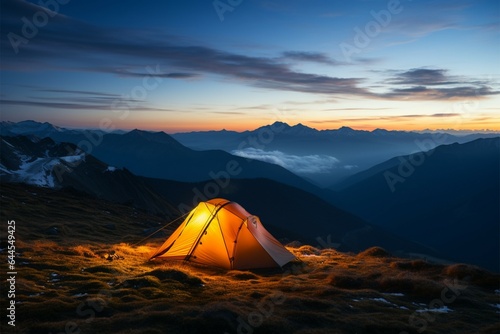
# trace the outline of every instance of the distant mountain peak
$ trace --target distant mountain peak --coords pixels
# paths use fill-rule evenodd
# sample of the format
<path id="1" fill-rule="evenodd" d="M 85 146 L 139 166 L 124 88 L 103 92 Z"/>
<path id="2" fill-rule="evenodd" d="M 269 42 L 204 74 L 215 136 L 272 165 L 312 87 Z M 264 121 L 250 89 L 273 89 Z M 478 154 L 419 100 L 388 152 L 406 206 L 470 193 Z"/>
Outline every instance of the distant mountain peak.
<path id="1" fill-rule="evenodd" d="M 48 136 L 52 133 L 64 131 L 65 130 L 52 124 L 48 122 L 39 122 L 32 120 L 26 120 L 15 123 L 16 122 L 1 122 L 0 126 L 4 130 L 9 131 L 15 134 L 27 135 L 31 134 L 35 134 L 42 137 Z"/>
<path id="2" fill-rule="evenodd" d="M 342 131 L 357 131 L 355 130 L 350 127 L 346 126 L 343 126 L 341 127 L 337 130 Z"/>
<path id="3" fill-rule="evenodd" d="M 349 136 L 364 132 L 365 131 L 361 131 L 355 130 L 350 127 L 346 126 L 343 126 L 334 131 L 334 133 L 336 133 L 340 135 L 345 135 Z"/>
<path id="4" fill-rule="evenodd" d="M 271 126 L 273 127 L 277 127 L 278 125 L 278 127 L 282 126 L 286 128 L 290 128 L 291 127 L 288 123 L 279 121 L 275 121 Z"/>
<path id="5" fill-rule="evenodd" d="M 172 148 L 185 151 L 189 151 L 191 150 L 180 143 L 170 135 L 162 131 L 156 132 L 147 131 L 143 130 L 135 129 L 123 135 L 126 138 L 133 141 L 154 143 L 165 144 Z M 115 139 L 116 138 L 120 138 L 121 135 L 116 135 Z"/>
<path id="6" fill-rule="evenodd" d="M 135 129 L 126 133 L 125 135 L 138 135 L 146 137 L 148 137 L 172 137 L 166 133 L 162 131 L 151 131 L 136 129 Z"/>
<path id="7" fill-rule="evenodd" d="M 301 123 L 299 123 L 294 126 L 292 127 L 295 128 L 301 128 L 314 129 L 312 128 L 307 126 Z"/>
<path id="8" fill-rule="evenodd" d="M 141 130 L 140 130 L 136 128 L 137 129 L 134 129 L 126 133 L 125 135 L 133 135 L 145 133 L 147 131 Z"/>

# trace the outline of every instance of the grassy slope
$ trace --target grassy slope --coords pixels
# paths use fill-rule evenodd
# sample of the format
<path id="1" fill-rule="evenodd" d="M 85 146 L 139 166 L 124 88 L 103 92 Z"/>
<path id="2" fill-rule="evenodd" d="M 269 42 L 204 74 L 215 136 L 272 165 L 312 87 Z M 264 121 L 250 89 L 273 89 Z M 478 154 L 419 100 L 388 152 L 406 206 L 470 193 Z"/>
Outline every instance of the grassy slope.
<path id="1" fill-rule="evenodd" d="M 131 208 L 92 199 L 76 193 L 2 184 L 1 195 L 2 243 L 0 248 L 5 248 L 5 226 L 8 219 L 15 219 L 17 228 L 17 280 L 16 284 L 17 320 L 15 330 L 6 324 L 2 313 L 2 333 L 105 333 L 383 333 L 417 333 L 424 328 L 426 333 L 497 333 L 500 329 L 498 308 L 491 305 L 499 303 L 499 277 L 474 267 L 463 265 L 443 266 L 391 257 L 381 249 L 373 248 L 357 255 L 341 253 L 331 249 L 319 250 L 309 246 L 289 247 L 300 259 L 281 270 L 269 271 L 226 271 L 179 263 L 147 262 L 148 255 L 164 240 L 159 238 L 149 240 L 140 246 L 130 246 L 144 237 L 144 229 L 160 227 L 166 222 L 159 217 L 146 215 Z M 453 311 L 446 313 L 416 311 L 439 307 L 441 302 Z M 2 276 L 2 310 L 5 314 L 6 286 Z M 8 270 L 3 265 L 2 275 Z"/>

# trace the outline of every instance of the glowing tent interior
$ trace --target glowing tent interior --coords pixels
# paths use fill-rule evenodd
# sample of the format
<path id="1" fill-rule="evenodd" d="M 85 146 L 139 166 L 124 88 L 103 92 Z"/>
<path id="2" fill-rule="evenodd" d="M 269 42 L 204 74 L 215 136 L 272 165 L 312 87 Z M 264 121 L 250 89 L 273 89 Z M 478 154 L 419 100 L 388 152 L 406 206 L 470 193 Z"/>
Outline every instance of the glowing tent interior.
<path id="1" fill-rule="evenodd" d="M 164 243 L 151 257 L 151 259 L 157 258 L 177 260 L 184 260 L 229 269 L 245 269 L 281 267 L 296 257 L 290 252 L 264 228 L 258 217 L 251 215 L 237 203 L 219 198 L 200 203 L 191 211 L 183 222 Z"/>

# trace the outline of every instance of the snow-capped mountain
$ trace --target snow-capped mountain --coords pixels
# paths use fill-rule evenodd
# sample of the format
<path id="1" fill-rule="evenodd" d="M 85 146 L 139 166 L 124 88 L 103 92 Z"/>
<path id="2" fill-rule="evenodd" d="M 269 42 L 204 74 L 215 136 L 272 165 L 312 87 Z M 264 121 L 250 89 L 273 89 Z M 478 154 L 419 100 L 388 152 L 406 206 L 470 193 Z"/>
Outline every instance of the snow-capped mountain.
<path id="1" fill-rule="evenodd" d="M 152 212 L 173 216 L 177 214 L 176 209 L 162 197 L 154 191 L 140 179 L 125 169 L 120 169 L 106 164 L 91 155 L 87 155 L 74 145 L 67 143 L 57 143 L 49 138 L 39 139 L 35 137 L 30 138 L 25 136 L 5 137 L 0 135 L 0 181 L 5 182 L 23 183 L 48 188 L 56 189 L 70 187 L 99 198 L 121 203 L 130 203 L 135 206 Z"/>
<path id="2" fill-rule="evenodd" d="M 32 152 L 27 152 L 21 148 L 19 148 L 10 143 L 20 144 L 19 139 L 14 137 L 12 138 L 2 138 L 1 142 L 2 146 L 2 153 L 6 152 L 2 154 L 0 166 L 0 177 L 5 180 L 11 182 L 18 182 L 45 187 L 55 188 L 62 186 L 63 181 L 62 177 L 65 172 L 85 161 L 85 154 L 78 149 L 71 152 L 64 156 L 58 156 L 57 152 L 52 151 L 54 147 L 52 140 L 44 139 L 39 144 L 45 149 L 45 153 L 38 150 L 29 150 Z"/>
<path id="3" fill-rule="evenodd" d="M 58 127 L 47 122 L 42 123 L 31 120 L 25 120 L 27 121 L 16 122 L 18 123 L 8 121 L 0 122 L 0 134 L 5 135 L 31 134 L 42 138 L 47 137 L 54 133 L 58 132 L 69 131 L 68 129 Z"/>

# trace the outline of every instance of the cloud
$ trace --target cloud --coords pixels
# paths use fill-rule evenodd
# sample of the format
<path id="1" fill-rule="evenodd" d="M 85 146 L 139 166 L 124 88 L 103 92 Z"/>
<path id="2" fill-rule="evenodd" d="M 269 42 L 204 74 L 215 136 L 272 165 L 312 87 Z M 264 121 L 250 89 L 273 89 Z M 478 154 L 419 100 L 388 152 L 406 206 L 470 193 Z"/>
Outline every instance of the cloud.
<path id="1" fill-rule="evenodd" d="M 359 167 L 356 165 L 346 165 L 342 167 L 345 168 L 343 169 L 350 170 L 355 169 Z"/>
<path id="2" fill-rule="evenodd" d="M 500 92 L 492 90 L 489 86 L 466 86 L 454 87 L 434 88 L 430 88 L 423 86 L 414 86 L 408 88 L 398 89 L 394 89 L 388 93 L 384 94 L 381 94 L 381 97 L 409 100 L 442 100 L 458 98 L 479 98 L 499 94 Z"/>
<path id="3" fill-rule="evenodd" d="M 38 98 L 35 100 L 13 99 L 0 99 L 0 105 L 6 105 L 36 107 L 56 109 L 75 110 L 108 110 L 112 109 L 119 110 L 126 110 L 171 112 L 178 111 L 173 109 L 159 108 L 149 105 L 145 102 L 131 99 L 99 97 L 89 97 L 87 98 L 73 98 L 69 99 L 61 98 Z"/>
<path id="4" fill-rule="evenodd" d="M 426 99 L 444 99 L 470 97 L 482 97 L 500 93 L 491 89 L 484 83 L 480 83 L 462 79 L 458 87 L 449 87 L 453 82 L 443 69 L 434 70 L 414 69 L 399 73 L 387 82 L 387 92 L 383 93 L 376 92 L 367 87 L 368 78 L 342 77 L 302 72 L 293 69 L 290 60 L 313 62 L 339 66 L 338 62 L 319 52 L 286 51 L 275 57 L 253 56 L 236 53 L 204 45 L 195 45 L 181 37 L 169 35 L 156 30 L 134 29 L 120 29 L 87 23 L 58 13 L 51 12 L 47 24 L 24 43 L 17 45 L 18 53 L 10 37 L 12 33 L 22 37 L 23 25 L 22 17 L 32 18 L 35 13 L 46 10 L 36 4 L 23 1 L 7 0 L 2 3 L 0 30 L 4 32 L 0 37 L 0 46 L 2 50 L 2 70 L 11 71 L 71 71 L 107 73 L 124 77 L 143 77 L 149 74 L 145 67 L 149 65 L 163 70 L 153 74 L 158 77 L 182 80 L 196 78 L 205 75 L 213 75 L 246 85 L 266 89 L 337 96 L 352 96 L 357 98 L 417 100 Z"/>
<path id="5" fill-rule="evenodd" d="M 209 113 L 215 114 L 228 115 L 245 115 L 245 113 L 244 112 L 230 111 L 213 111 Z"/>
<path id="6" fill-rule="evenodd" d="M 35 90 L 40 92 L 59 93 L 67 94 L 86 95 L 97 96 L 114 98 L 118 98 L 121 96 L 117 94 L 99 92 L 91 91 L 73 90 L 63 89 L 51 89 L 39 88 L 35 88 Z"/>
<path id="7" fill-rule="evenodd" d="M 435 85 L 452 84 L 456 84 L 458 81 L 450 81 L 446 74 L 447 71 L 443 69 L 435 69 L 417 68 L 402 72 L 398 73 L 391 81 L 391 83 L 400 84 L 423 85 Z"/>
<path id="8" fill-rule="evenodd" d="M 158 77 L 162 78 L 179 79 L 186 79 L 197 78 L 201 76 L 201 75 L 197 73 L 177 72 L 173 72 L 169 73 L 169 72 L 164 73 L 160 72 L 150 72 L 142 70 L 138 71 L 133 71 L 136 69 L 120 68 L 115 69 L 109 71 L 111 72 L 125 77 L 138 77 L 142 78 L 150 76 Z"/>
<path id="9" fill-rule="evenodd" d="M 313 52 L 288 51 L 283 53 L 283 57 L 286 59 L 301 61 L 318 63 L 330 65 L 336 65 L 341 64 L 323 53 Z"/>
<path id="10" fill-rule="evenodd" d="M 350 107 L 348 108 L 334 108 L 322 109 L 322 111 L 369 111 L 367 110 L 373 111 L 388 110 L 395 109 L 393 108 L 383 107 L 375 108 L 365 107 L 367 108 L 354 107 Z"/>
<path id="11" fill-rule="evenodd" d="M 189 79 L 204 74 L 214 74 L 235 79 L 245 84 L 262 88 L 310 93 L 335 94 L 369 95 L 368 91 L 358 86 L 364 79 L 354 78 L 341 78 L 315 74 L 298 72 L 291 69 L 290 65 L 275 57 L 258 57 L 238 54 L 205 46 L 188 44 L 178 37 L 166 35 L 153 31 L 104 28 L 57 14 L 26 44 L 18 45 L 19 53 L 15 53 L 7 34 L 2 34 L 1 39 L 3 70 L 27 70 L 26 64 L 30 64 L 29 70 L 67 70 L 101 72 L 133 77 L 145 75 L 144 64 L 161 64 L 163 68 L 175 70 L 157 74 L 158 76 L 176 79 Z M 19 18 L 24 16 L 32 18 L 34 13 L 43 9 L 35 4 L 9 0 L 2 8 L 1 30 L 21 34 L 23 22 Z M 303 59 L 325 62 L 331 61 L 326 56 L 316 53 L 304 53 L 290 52 L 287 56 Z"/>
<path id="12" fill-rule="evenodd" d="M 238 156 L 262 161 L 279 165 L 293 172 L 300 174 L 310 174 L 327 173 L 334 169 L 339 162 L 339 160 L 332 156 L 322 155 L 314 155 L 300 156 L 287 154 L 283 152 L 275 150 L 276 151 L 266 151 L 255 148 L 244 148 L 246 149 L 232 151 L 231 153 Z"/>
<path id="13" fill-rule="evenodd" d="M 450 118 L 463 116 L 459 113 L 437 113 L 433 114 L 413 114 L 403 115 L 381 116 L 368 117 L 350 118 L 337 118 L 333 119 L 313 120 L 309 123 L 321 124 L 326 123 L 333 123 L 342 124 L 359 122 L 382 121 L 387 121 L 392 122 L 400 120 L 404 120 L 422 118 L 445 118 L 450 117 Z"/>
<path id="14" fill-rule="evenodd" d="M 378 95 L 381 97 L 392 99 L 427 100 L 443 100 L 457 98 L 479 98 L 499 94 L 500 92 L 492 89 L 487 81 L 476 80 L 448 75 L 447 70 L 442 69 L 415 68 L 405 71 L 386 71 L 392 75 L 387 81 L 390 85 L 389 92 Z"/>

